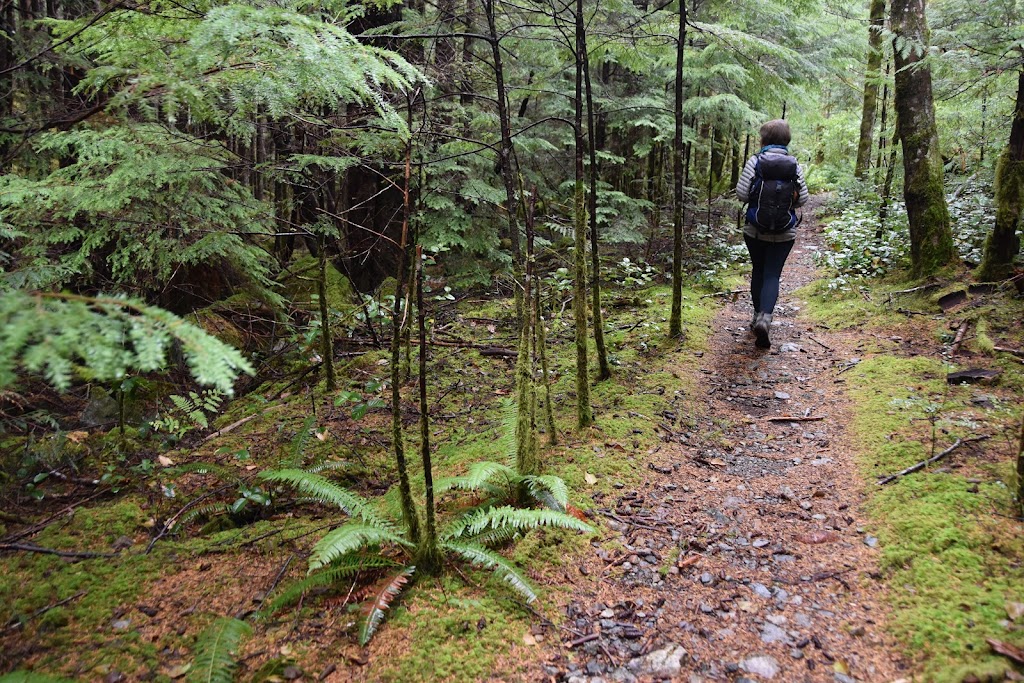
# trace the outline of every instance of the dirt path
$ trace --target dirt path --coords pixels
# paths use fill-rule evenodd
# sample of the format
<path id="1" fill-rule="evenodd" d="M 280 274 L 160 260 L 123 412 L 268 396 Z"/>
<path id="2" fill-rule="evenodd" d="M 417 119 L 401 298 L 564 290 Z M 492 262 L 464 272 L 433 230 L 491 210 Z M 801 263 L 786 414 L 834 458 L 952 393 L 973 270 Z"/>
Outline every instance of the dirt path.
<path id="1" fill-rule="evenodd" d="M 654 418 L 660 424 L 663 445 L 648 457 L 651 470 L 646 488 L 619 491 L 597 502 L 608 529 L 624 550 L 616 553 L 597 548 L 581 571 L 576 600 L 569 605 L 561 641 L 574 643 L 549 659 L 544 671 L 555 679 L 583 682 L 672 679 L 686 681 L 896 681 L 904 667 L 882 628 L 886 611 L 883 585 L 878 581 L 876 541 L 863 529 L 863 483 L 858 477 L 845 432 L 849 405 L 843 394 L 841 373 L 852 356 L 842 338 L 803 320 L 792 292 L 816 277 L 811 257 L 818 235 L 808 220 L 786 268 L 770 353 L 756 350 L 747 328 L 751 308 L 746 294 L 724 307 L 717 317 L 711 347 L 698 371 L 695 403 L 705 406 L 700 416 L 668 411 Z M 822 418 L 803 422 L 768 420 L 780 416 Z"/>

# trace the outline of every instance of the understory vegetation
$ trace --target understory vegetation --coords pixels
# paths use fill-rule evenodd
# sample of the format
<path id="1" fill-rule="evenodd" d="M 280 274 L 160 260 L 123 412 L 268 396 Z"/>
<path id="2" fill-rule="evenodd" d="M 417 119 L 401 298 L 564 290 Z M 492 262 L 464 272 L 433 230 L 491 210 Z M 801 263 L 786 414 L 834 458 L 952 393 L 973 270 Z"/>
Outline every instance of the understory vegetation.
<path id="1" fill-rule="evenodd" d="M 618 490 L 648 485 L 662 415 L 695 433 L 706 403 L 699 372 L 721 307 L 746 295 L 743 208 L 734 191 L 745 163 L 761 150 L 760 125 L 782 117 L 794 132 L 791 143 L 823 223 L 822 279 L 806 287 L 807 318 L 855 341 L 859 353 L 837 377 L 855 404 L 853 425 L 901 648 L 922 677 L 954 681 L 1008 669 L 987 640 L 1024 647 L 1020 524 L 1024 509 L 1021 226 L 1024 192 L 1024 15 L 1020 0 L 924 3 L 682 0 L 668 3 L 364 0 L 18 0 L 0 8 L 0 680 L 269 681 L 337 677 L 389 681 L 536 676 L 530 648 L 556 635 L 571 597 L 564 578 L 584 553 L 618 553 L 598 503 Z M 869 480 L 950 448 L 946 461 L 878 488 Z M 655 572 L 665 579 L 684 549 L 674 537 Z M 962 368 L 977 385 L 948 384 L 946 374 Z"/>

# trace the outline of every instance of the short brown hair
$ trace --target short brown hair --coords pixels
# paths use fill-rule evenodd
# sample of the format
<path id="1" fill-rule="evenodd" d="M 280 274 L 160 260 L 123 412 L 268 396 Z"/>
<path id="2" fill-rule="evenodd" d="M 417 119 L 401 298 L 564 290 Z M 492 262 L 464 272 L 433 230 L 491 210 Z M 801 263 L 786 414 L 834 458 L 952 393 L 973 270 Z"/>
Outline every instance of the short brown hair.
<path id="1" fill-rule="evenodd" d="M 767 122 L 761 126 L 760 130 L 761 146 L 775 145 L 788 146 L 791 140 L 791 133 L 789 125 L 787 121 L 783 119 L 775 119 Z"/>

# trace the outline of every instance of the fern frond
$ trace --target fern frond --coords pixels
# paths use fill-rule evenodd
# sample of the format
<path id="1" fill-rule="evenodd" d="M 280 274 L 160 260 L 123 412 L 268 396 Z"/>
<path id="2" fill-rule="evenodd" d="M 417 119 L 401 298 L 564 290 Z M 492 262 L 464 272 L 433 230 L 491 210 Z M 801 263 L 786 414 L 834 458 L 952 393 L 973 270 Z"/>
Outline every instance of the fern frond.
<path id="1" fill-rule="evenodd" d="M 197 506 L 187 511 L 177 522 L 174 526 L 181 527 L 185 527 L 194 521 L 199 518 L 210 518 L 221 515 L 226 514 L 230 511 L 230 505 L 223 503 L 212 503 L 205 505 Z"/>
<path id="2" fill-rule="evenodd" d="M 313 425 L 316 420 L 316 416 L 311 414 L 303 423 L 290 445 L 289 456 L 284 465 L 289 468 L 299 468 L 302 464 L 302 458 L 307 444 L 311 435 Z"/>
<path id="3" fill-rule="evenodd" d="M 518 420 L 518 405 L 516 401 L 509 399 L 502 401 L 501 414 L 501 431 L 497 443 L 500 452 L 507 463 L 515 464 L 517 455 L 517 443 L 516 436 Z"/>
<path id="4" fill-rule="evenodd" d="M 472 543 L 463 543 L 447 542 L 443 546 L 472 564 L 479 567 L 492 570 L 500 579 L 509 585 L 525 599 L 528 604 L 536 600 L 536 594 L 528 582 L 511 563 L 498 554 Z"/>
<path id="5" fill-rule="evenodd" d="M 281 592 L 265 609 L 264 613 L 269 615 L 274 613 L 298 600 L 303 594 L 314 588 L 330 585 L 363 571 L 393 567 L 397 563 L 379 556 L 357 557 L 353 556 L 340 559 L 330 566 L 323 570 L 310 575 L 303 579 L 292 583 L 283 588 Z"/>
<path id="6" fill-rule="evenodd" d="M 593 528 L 579 520 L 564 513 L 552 510 L 525 510 L 507 506 L 484 509 L 472 512 L 456 520 L 444 534 L 445 539 L 468 538 L 475 537 L 489 530 L 507 527 L 520 531 L 525 531 L 546 526 L 591 532 Z"/>
<path id="7" fill-rule="evenodd" d="M 245 622 L 234 618 L 224 617 L 217 620 L 200 635 L 196 643 L 196 653 L 188 679 L 190 683 L 232 683 L 234 670 L 237 666 L 234 656 L 243 637 L 251 634 L 251 627 Z"/>
<path id="8" fill-rule="evenodd" d="M 549 508 L 564 513 L 568 504 L 568 487 L 561 478 L 551 475 L 537 475 L 523 477 L 523 481 L 530 495 Z"/>
<path id="9" fill-rule="evenodd" d="M 402 591 L 415 571 L 415 566 L 408 566 L 386 581 L 370 605 L 369 612 L 360 631 L 360 645 L 365 646 L 385 617 L 385 612 L 393 601 Z"/>
<path id="10" fill-rule="evenodd" d="M 298 469 L 284 469 L 260 472 L 260 477 L 268 481 L 286 483 L 322 502 L 337 506 L 347 514 L 361 519 L 368 524 L 383 530 L 389 531 L 394 527 L 391 523 L 374 512 L 367 500 L 317 474 Z"/>
<path id="11" fill-rule="evenodd" d="M 315 544 L 309 561 L 310 571 L 326 566 L 349 553 L 364 548 L 389 543 L 412 547 L 408 541 L 387 529 L 354 522 L 350 522 L 329 532 Z"/>
<path id="12" fill-rule="evenodd" d="M 504 464 L 495 462 L 484 461 L 475 463 L 471 466 L 468 473 L 464 476 L 444 478 L 437 481 L 434 487 L 437 495 L 453 489 L 468 491 L 477 491 L 483 489 L 494 492 L 494 487 L 486 487 L 490 480 L 496 476 L 503 475 L 506 481 L 505 486 L 516 478 L 515 470 Z"/>
<path id="13" fill-rule="evenodd" d="M 339 470 L 344 468 L 349 464 L 339 460 L 324 460 L 320 462 L 304 468 L 304 471 L 308 472 L 311 474 L 319 474 L 323 472 Z"/>

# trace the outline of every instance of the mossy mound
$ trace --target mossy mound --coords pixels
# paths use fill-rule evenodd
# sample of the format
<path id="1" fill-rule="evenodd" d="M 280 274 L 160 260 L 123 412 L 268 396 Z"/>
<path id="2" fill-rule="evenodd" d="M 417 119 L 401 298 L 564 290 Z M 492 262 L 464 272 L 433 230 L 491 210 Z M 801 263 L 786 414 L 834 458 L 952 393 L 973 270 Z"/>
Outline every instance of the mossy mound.
<path id="1" fill-rule="evenodd" d="M 312 311 L 318 311 L 317 296 L 318 292 L 319 262 L 318 257 L 306 255 L 299 258 L 291 264 L 282 282 L 286 298 L 295 306 Z M 326 267 L 326 291 L 328 304 L 331 309 L 344 313 L 354 308 L 353 288 L 349 280 L 329 261 Z"/>

